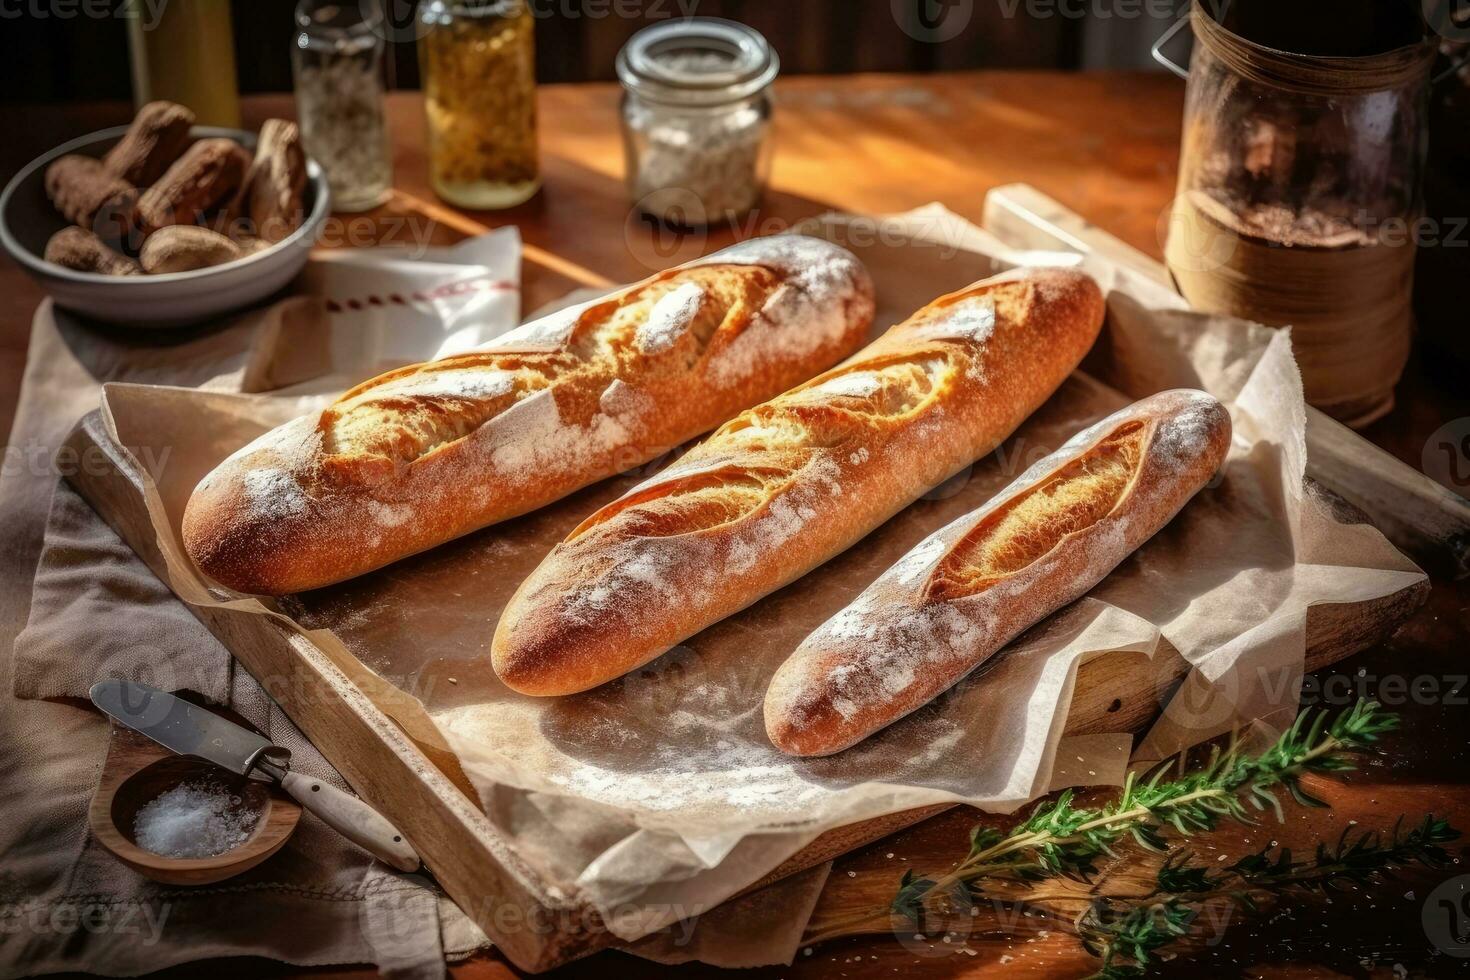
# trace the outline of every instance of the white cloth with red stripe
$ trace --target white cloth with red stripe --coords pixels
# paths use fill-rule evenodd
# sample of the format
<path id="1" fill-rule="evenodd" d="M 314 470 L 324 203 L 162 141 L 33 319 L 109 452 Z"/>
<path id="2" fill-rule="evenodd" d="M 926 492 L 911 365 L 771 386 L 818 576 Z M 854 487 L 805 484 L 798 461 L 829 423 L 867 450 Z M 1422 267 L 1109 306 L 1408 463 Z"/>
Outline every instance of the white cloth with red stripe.
<path id="1" fill-rule="evenodd" d="M 462 353 L 520 325 L 520 237 L 512 225 L 447 247 L 350 249 L 324 253 L 309 265 L 304 280 L 305 291 L 323 302 L 329 324 L 332 372 L 362 380 L 393 366 Z"/>

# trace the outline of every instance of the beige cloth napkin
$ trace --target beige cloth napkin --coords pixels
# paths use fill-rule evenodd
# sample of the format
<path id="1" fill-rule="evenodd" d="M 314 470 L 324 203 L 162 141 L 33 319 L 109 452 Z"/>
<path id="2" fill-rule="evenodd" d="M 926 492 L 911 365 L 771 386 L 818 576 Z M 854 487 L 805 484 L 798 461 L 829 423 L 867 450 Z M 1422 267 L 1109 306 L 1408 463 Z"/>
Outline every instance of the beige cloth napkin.
<path id="1" fill-rule="evenodd" d="M 102 676 L 151 677 L 171 688 L 188 688 L 230 706 L 290 750 L 297 769 L 343 786 L 338 776 L 222 648 L 73 491 L 59 481 L 52 459 L 75 421 L 96 406 L 102 381 L 124 379 L 237 389 L 265 334 L 279 327 L 271 316 L 254 313 L 228 328 L 151 337 L 100 331 L 54 309 L 48 300 L 35 316 L 26 373 L 0 485 L 0 768 L 0 806 L 0 975 L 24 975 L 72 969 L 126 975 L 208 957 L 258 955 L 304 965 L 373 962 L 398 975 L 440 975 L 445 956 L 463 956 L 486 941 L 459 913 L 441 917 L 442 898 L 428 882 L 395 874 L 313 819 L 306 819 L 283 852 L 249 873 L 208 888 L 171 888 L 145 880 L 116 861 L 87 833 L 85 817 L 110 731 L 105 719 L 77 700 Z M 13 660 L 12 644 L 31 610 L 31 580 L 39 565 L 56 586 L 38 597 L 49 630 L 71 623 L 66 637 L 40 635 L 30 649 L 48 654 Z"/>
<path id="2" fill-rule="evenodd" d="M 485 935 L 424 875 L 397 875 L 309 817 L 281 853 L 245 875 L 205 888 L 171 888 L 151 883 L 120 865 L 87 833 L 85 817 L 109 734 L 108 723 L 81 701 L 92 683 L 105 676 L 143 680 L 168 690 L 188 689 L 231 707 L 292 753 L 294 768 L 340 785 L 346 785 L 255 681 L 65 482 L 52 461 L 75 420 L 96 407 L 103 381 L 162 383 L 228 390 L 260 390 L 326 373 L 336 376 L 369 374 L 386 364 L 456 350 L 515 324 L 515 305 L 494 290 L 471 293 L 468 306 L 443 306 L 411 322 L 413 338 L 386 329 L 378 306 L 364 302 L 361 316 L 326 318 L 297 296 L 217 329 L 147 337 L 97 330 L 44 303 L 35 318 L 21 401 L 0 484 L 0 715 L 3 822 L 0 838 L 0 977 L 79 969 L 122 976 L 208 958 L 253 955 L 304 965 L 374 962 L 388 976 L 439 976 L 445 963 L 487 946 Z M 661 962 L 711 961 L 734 967 L 789 961 L 830 867 L 823 865 L 699 920 L 675 924 L 630 951 Z M 391 290 L 392 277 L 513 280 L 515 253 L 503 239 L 444 251 L 414 266 L 397 257 L 369 273 L 331 260 L 313 263 L 308 282 Z M 795 911 L 772 919 L 771 908 Z"/>

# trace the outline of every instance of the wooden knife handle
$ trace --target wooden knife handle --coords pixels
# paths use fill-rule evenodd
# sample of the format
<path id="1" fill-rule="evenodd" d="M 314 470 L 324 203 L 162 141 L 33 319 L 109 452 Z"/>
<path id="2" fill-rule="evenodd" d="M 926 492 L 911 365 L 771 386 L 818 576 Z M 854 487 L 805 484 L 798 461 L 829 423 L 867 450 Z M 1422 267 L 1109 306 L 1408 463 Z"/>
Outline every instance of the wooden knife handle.
<path id="1" fill-rule="evenodd" d="M 320 780 L 287 771 L 282 779 L 282 788 L 304 807 L 352 842 L 398 870 L 409 872 L 418 870 L 421 863 L 417 854 L 400 832 L 379 813 L 362 800 Z"/>

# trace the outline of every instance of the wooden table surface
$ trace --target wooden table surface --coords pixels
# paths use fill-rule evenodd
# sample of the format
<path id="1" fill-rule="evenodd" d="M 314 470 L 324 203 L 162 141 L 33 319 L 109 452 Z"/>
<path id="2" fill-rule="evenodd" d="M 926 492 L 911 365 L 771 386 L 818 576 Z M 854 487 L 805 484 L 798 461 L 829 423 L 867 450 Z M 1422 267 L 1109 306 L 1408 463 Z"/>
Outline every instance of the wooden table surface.
<path id="1" fill-rule="evenodd" d="M 526 241 L 525 307 L 528 311 L 577 284 L 631 280 L 739 237 L 773 233 L 823 211 L 893 212 L 936 201 L 977 222 L 989 187 L 1024 180 L 1148 254 L 1161 255 L 1160 223 L 1174 190 L 1183 89 L 1171 76 L 1118 73 L 1081 74 L 989 72 L 958 75 L 797 78 L 781 82 L 773 189 L 759 212 L 741 227 L 681 238 L 657 235 L 632 215 L 623 188 L 617 88 L 603 85 L 547 87 L 540 98 L 545 191 L 530 203 L 504 214 L 462 213 L 439 203 L 427 188 L 421 103 L 414 93 L 390 98 L 397 189 L 394 199 L 369 217 L 342 217 L 327 229 L 337 244 L 366 244 L 382 238 L 446 243 L 488 227 L 515 223 Z M 1470 732 L 1464 651 L 1470 639 L 1470 586 L 1438 581 L 1428 606 L 1388 644 L 1341 663 L 1319 679 L 1329 702 L 1381 691 L 1401 710 L 1406 725 L 1359 774 L 1318 788 L 1335 804 L 1331 811 L 1290 811 L 1287 825 L 1226 829 L 1205 846 L 1235 855 L 1272 839 L 1300 848 L 1357 820 L 1358 827 L 1387 827 L 1397 815 L 1434 811 L 1470 828 Z M 1232 974 L 1278 977 L 1445 974 L 1466 963 L 1437 953 L 1420 924 L 1425 895 L 1446 873 L 1408 873 L 1403 881 L 1258 919 L 1237 921 L 1194 959 L 1165 965 L 1163 975 Z M 799 955 L 794 966 L 743 973 L 748 977 L 1079 976 L 1095 965 L 1072 937 L 1055 925 L 1006 936 L 974 935 L 945 942 L 897 942 L 892 934 L 835 940 Z M 904 869 L 942 870 L 964 853 L 975 812 L 957 809 L 839 860 L 817 910 L 819 919 L 886 900 Z M 92 105 L 46 109 L 0 108 L 0 173 L 8 178 L 22 163 L 66 138 L 128 119 L 127 105 Z M 1430 385 L 1416 361 L 1399 392 L 1399 407 L 1366 435 L 1417 468 L 1429 434 L 1448 420 L 1470 416 L 1470 397 Z M 0 259 L 0 431 L 9 432 L 31 316 L 42 294 L 18 268 Z M 664 968 L 609 952 L 560 970 L 558 976 L 705 976 L 720 972 L 702 967 Z M 500 958 L 490 953 L 454 967 L 455 976 L 478 980 L 516 975 Z M 247 124 L 295 112 L 288 95 L 246 99 Z M 218 977 L 300 973 L 258 961 L 228 961 L 210 966 Z M 1438 695 L 1406 699 L 1397 684 L 1422 677 L 1434 679 Z M 315 970 L 312 977 L 373 977 L 371 970 Z M 198 965 L 173 972 L 197 976 Z"/>

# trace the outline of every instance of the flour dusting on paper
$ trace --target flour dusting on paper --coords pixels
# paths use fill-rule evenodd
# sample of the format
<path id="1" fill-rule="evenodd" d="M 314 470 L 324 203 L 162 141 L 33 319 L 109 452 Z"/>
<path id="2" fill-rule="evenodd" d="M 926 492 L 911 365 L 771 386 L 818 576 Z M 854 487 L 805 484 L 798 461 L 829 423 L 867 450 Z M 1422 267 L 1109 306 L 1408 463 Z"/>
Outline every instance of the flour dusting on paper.
<path id="1" fill-rule="evenodd" d="M 849 750 L 824 760 L 782 757 L 765 739 L 761 706 L 772 674 L 786 656 L 930 534 L 992 498 L 1024 467 L 1127 400 L 1104 386 L 1074 375 L 999 452 L 899 514 L 836 559 L 615 682 L 570 698 L 527 699 L 501 686 L 488 665 L 488 645 L 498 611 L 553 544 L 614 496 L 680 469 L 624 475 L 531 514 L 318 594 L 297 597 L 297 622 L 333 631 L 351 654 L 422 701 L 477 790 L 497 831 L 520 856 L 555 854 L 554 887 L 604 909 L 630 902 L 651 908 L 708 907 L 757 880 L 823 831 L 930 803 L 966 801 L 994 810 L 1014 810 L 1050 787 L 1080 662 L 1122 654 L 1151 656 L 1165 639 L 1196 669 L 1189 683 L 1214 684 L 1236 697 L 1216 716 L 1170 702 L 1150 746 L 1195 742 L 1234 722 L 1232 713 L 1277 709 L 1255 678 L 1259 668 L 1300 671 L 1306 608 L 1315 602 L 1354 602 L 1391 594 L 1420 578 L 1370 527 L 1345 530 L 1318 514 L 1302 495 L 1305 412 L 1288 338 L 1282 333 L 1180 311 L 1166 291 L 1090 256 L 1082 265 L 1131 302 L 1110 304 L 1112 352 L 1134 398 L 1201 379 L 1218 388 L 1233 413 L 1236 437 L 1223 477 L 1085 598 L 1035 627 L 933 703 Z M 591 426 L 570 424 L 532 396 L 505 415 L 537 436 L 538 448 L 506 463 L 539 467 L 599 443 L 634 392 L 608 390 Z M 860 252 L 881 286 L 936 296 L 962 288 L 953 272 L 982 262 L 914 262 L 912 251 L 888 234 Z M 630 551 L 624 573 L 671 603 L 708 588 L 723 571 L 756 561 L 759 541 L 717 555 L 690 581 L 669 575 L 655 552 Z M 144 431 L 146 414 L 113 420 L 140 447 L 156 436 L 192 463 L 217 463 L 221 416 L 206 409 L 178 418 L 179 431 Z M 772 307 L 818 304 L 842 272 L 825 250 L 796 239 L 777 258 L 801 273 Z M 897 223 L 925 236 L 948 224 L 961 248 L 994 251 L 987 236 L 933 207 Z M 157 529 L 166 549 L 191 486 L 159 487 L 171 509 Z M 764 524 L 773 536 L 807 519 L 794 499 Z M 1106 783 L 1120 777 L 1130 737 L 1117 734 L 1115 763 L 1084 779 Z M 781 334 L 795 345 L 820 344 L 833 319 L 818 315 L 816 329 Z M 541 340 L 563 336 L 575 319 L 568 313 L 526 331 Z M 740 373 L 754 364 L 738 342 L 723 352 L 719 369 Z M 886 690 L 908 684 L 913 664 L 897 662 L 875 679 Z M 585 600 L 617 607 L 628 596 L 611 580 Z M 174 582 L 175 589 L 204 604 L 218 601 L 195 578 Z M 262 499 L 290 508 L 293 498 L 262 475 Z M 185 577 L 193 566 L 175 549 L 170 572 Z M 751 324 L 755 332 L 790 326 L 777 318 Z M 168 467 L 161 481 L 210 467 Z M 843 446 L 821 458 L 827 463 L 859 454 Z M 235 600 L 240 613 L 267 611 L 253 600 Z M 1294 707 L 1295 689 L 1288 683 L 1274 689 Z M 871 629 L 858 615 L 839 628 Z M 926 574 L 917 558 L 899 574 Z M 750 260 L 738 247 L 720 261 Z M 834 477 L 821 492 L 846 492 Z M 969 642 L 951 629 L 945 642 Z"/>

